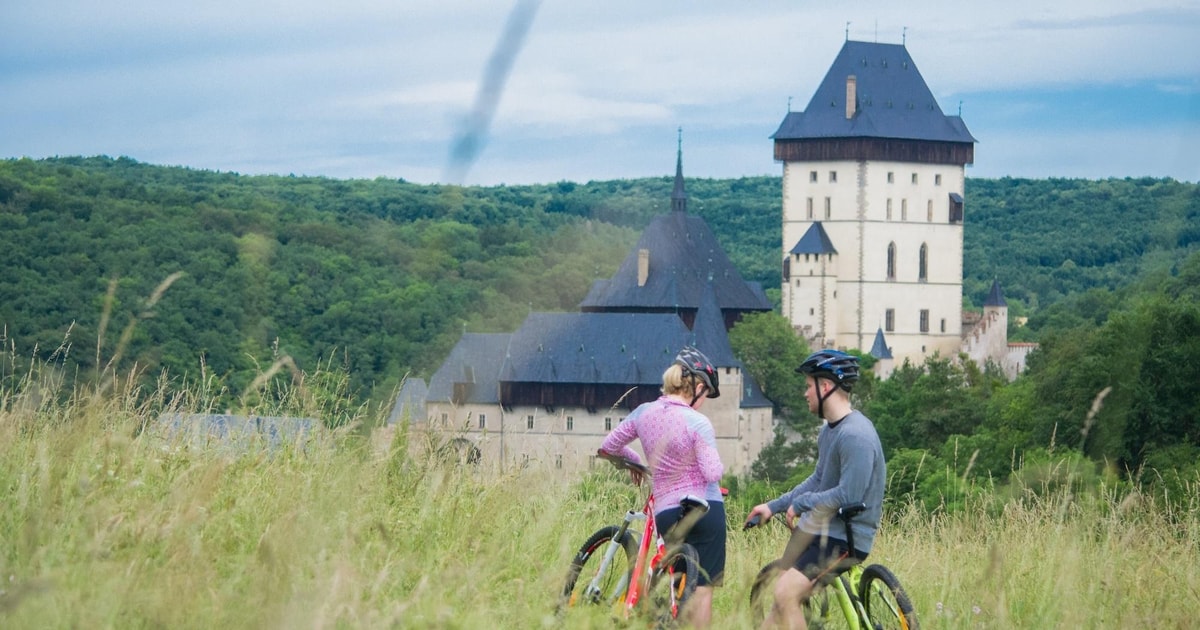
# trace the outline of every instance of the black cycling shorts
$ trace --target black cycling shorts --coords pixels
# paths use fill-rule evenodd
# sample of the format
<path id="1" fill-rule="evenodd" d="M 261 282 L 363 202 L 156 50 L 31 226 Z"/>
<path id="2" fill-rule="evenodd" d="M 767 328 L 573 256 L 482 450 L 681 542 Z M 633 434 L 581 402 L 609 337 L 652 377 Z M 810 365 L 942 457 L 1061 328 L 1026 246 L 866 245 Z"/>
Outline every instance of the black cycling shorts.
<path id="1" fill-rule="evenodd" d="M 692 545 L 698 552 L 701 571 L 696 586 L 721 586 L 726 560 L 726 515 L 724 502 L 709 500 L 709 510 L 692 528 L 684 541 Z M 656 523 L 659 532 L 664 533 L 681 518 L 681 508 L 677 506 L 661 511 L 655 515 Z"/>
<path id="2" fill-rule="evenodd" d="M 831 537 L 816 537 L 800 555 L 794 566 L 798 570 L 812 581 L 821 580 L 824 584 L 846 570 L 851 566 L 865 560 L 868 555 L 856 549 L 853 554 L 849 554 L 844 558 L 847 548 L 846 541 Z"/>

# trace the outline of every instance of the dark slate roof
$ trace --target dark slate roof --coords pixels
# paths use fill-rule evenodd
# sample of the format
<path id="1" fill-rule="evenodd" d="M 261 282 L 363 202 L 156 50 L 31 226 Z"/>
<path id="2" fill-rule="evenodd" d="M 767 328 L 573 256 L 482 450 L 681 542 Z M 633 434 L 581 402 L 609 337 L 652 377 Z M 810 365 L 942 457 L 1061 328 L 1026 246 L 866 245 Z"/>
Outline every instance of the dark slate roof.
<path id="1" fill-rule="evenodd" d="M 944 115 L 904 45 L 846 41 L 804 112 L 789 112 L 773 136 L 777 140 L 860 137 L 905 139 L 971 143 L 977 142 L 960 117 Z M 846 80 L 851 74 L 856 77 L 857 112 L 850 120 L 846 118 Z"/>
<path id="2" fill-rule="evenodd" d="M 823 228 L 821 222 L 814 222 L 791 250 L 790 253 L 795 254 L 836 254 L 837 250 L 833 245 L 829 237 Z"/>
<path id="3" fill-rule="evenodd" d="M 410 421 L 418 422 L 426 420 L 425 404 L 429 389 L 424 379 L 412 377 L 406 377 L 397 396 L 387 422 L 388 426 L 396 424 L 406 417 Z"/>
<path id="4" fill-rule="evenodd" d="M 691 333 L 677 315 L 665 313 L 556 313 L 535 312 L 530 314 L 512 337 L 508 355 L 500 372 L 500 380 L 507 382 L 628 384 L 660 385 L 662 372 L 668 367 L 680 348 L 691 343 Z"/>
<path id="5" fill-rule="evenodd" d="M 724 318 L 717 304 L 713 289 L 709 284 L 704 292 L 692 328 L 690 345 L 697 348 L 707 356 L 714 366 L 740 366 L 732 350 L 725 327 Z"/>
<path id="6" fill-rule="evenodd" d="M 743 368 L 742 372 L 743 386 L 741 408 L 753 408 L 774 407 L 773 403 L 767 398 L 754 378 Z"/>
<path id="7" fill-rule="evenodd" d="M 673 211 L 653 219 L 611 280 L 595 282 L 579 308 L 586 310 L 637 308 L 693 309 L 698 307 L 704 290 L 710 280 L 721 310 L 766 311 L 772 308 L 760 285 L 744 281 L 729 259 L 704 220 L 681 211 Z M 644 287 L 637 284 L 638 252 L 643 249 L 649 250 L 649 275 Z"/>
<path id="8" fill-rule="evenodd" d="M 499 404 L 499 384 L 497 378 L 512 336 L 507 333 L 465 333 L 441 366 L 430 379 L 427 400 L 450 401 L 453 397 L 455 383 L 473 383 L 465 402 L 484 404 Z"/>
<path id="9" fill-rule="evenodd" d="M 873 357 L 880 360 L 893 358 L 890 348 L 887 346 L 883 330 L 881 326 L 877 331 L 872 347 L 869 354 Z"/>
<path id="10" fill-rule="evenodd" d="M 1007 304 L 997 279 L 994 279 L 989 294 L 985 300 L 984 305 L 986 307 L 1006 307 Z"/>

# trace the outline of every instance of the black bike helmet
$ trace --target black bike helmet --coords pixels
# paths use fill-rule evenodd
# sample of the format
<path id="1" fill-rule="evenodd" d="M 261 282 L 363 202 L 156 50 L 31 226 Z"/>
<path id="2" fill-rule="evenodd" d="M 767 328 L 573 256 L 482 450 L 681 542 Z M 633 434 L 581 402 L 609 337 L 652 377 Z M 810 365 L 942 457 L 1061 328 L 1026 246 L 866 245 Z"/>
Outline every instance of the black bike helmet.
<path id="1" fill-rule="evenodd" d="M 706 386 L 708 390 L 707 398 L 719 398 L 719 379 L 717 370 L 703 353 L 691 346 L 685 346 L 677 355 L 674 362 L 682 366 L 684 372 L 698 377 Z"/>
<path id="2" fill-rule="evenodd" d="M 816 378 L 824 378 L 832 381 L 839 387 L 848 392 L 852 389 L 853 384 L 858 380 L 860 373 L 857 357 L 840 351 L 829 349 L 825 349 L 812 353 L 795 371 Z"/>

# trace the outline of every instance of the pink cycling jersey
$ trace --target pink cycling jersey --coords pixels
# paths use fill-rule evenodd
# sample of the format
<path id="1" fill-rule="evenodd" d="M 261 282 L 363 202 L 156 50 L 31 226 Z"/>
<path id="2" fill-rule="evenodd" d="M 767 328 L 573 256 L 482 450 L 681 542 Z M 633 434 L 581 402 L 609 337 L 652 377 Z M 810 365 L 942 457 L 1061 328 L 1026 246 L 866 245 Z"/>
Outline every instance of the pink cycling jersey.
<path id="1" fill-rule="evenodd" d="M 715 432 L 709 420 L 702 414 L 681 401 L 663 395 L 657 400 L 639 406 L 605 438 L 600 449 L 642 463 L 640 456 L 628 446 L 634 439 L 640 440 L 652 475 L 652 487 L 658 512 L 678 505 L 685 495 L 701 496 L 710 501 L 722 501 L 718 483 L 723 473 L 723 465 L 715 445 Z"/>

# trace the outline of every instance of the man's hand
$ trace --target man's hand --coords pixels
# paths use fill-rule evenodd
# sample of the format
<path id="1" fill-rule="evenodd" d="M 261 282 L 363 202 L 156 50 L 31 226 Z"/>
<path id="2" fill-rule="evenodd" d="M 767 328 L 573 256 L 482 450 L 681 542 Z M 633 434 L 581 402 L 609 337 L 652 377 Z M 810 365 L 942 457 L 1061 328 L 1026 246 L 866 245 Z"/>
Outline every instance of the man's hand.
<path id="1" fill-rule="evenodd" d="M 756 506 L 748 513 L 744 525 L 744 529 L 764 523 L 771 518 L 772 512 L 765 502 Z M 751 521 L 754 521 L 752 525 Z"/>
<path id="2" fill-rule="evenodd" d="M 788 528 L 793 530 L 795 527 L 795 521 L 798 515 L 797 515 L 793 506 L 789 506 L 785 515 L 785 522 Z"/>

